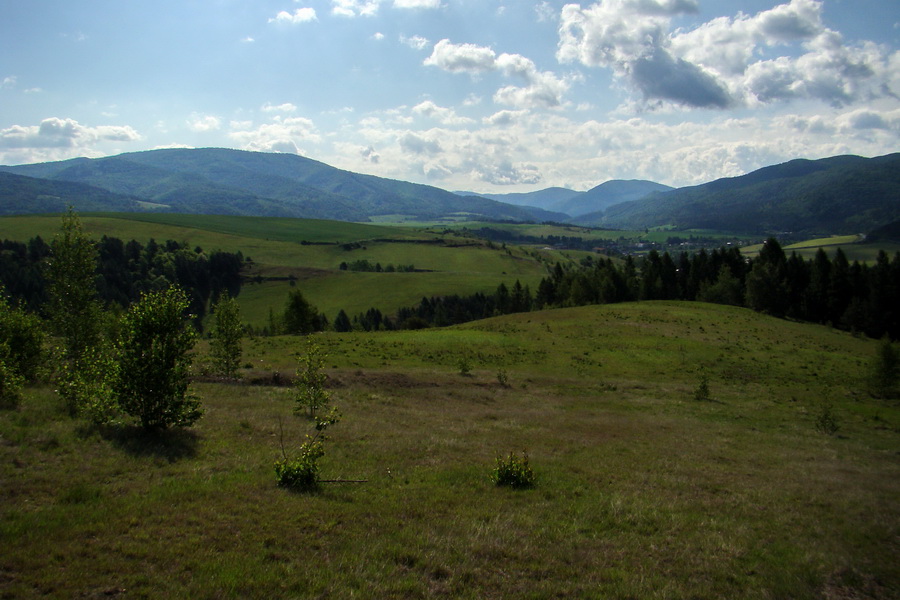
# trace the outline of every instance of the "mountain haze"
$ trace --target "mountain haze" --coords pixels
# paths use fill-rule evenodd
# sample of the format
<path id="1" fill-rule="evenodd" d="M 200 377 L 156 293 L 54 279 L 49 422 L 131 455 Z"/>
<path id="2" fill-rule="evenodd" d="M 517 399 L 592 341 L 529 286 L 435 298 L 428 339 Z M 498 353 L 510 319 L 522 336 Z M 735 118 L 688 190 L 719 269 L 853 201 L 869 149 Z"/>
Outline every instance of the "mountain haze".
<path id="1" fill-rule="evenodd" d="M 642 199 L 615 205 L 604 211 L 585 215 L 577 220 L 579 224 L 638 229 L 668 225 L 680 229 L 707 229 L 758 234 L 787 231 L 805 233 L 856 233 L 865 232 L 900 219 L 900 153 L 873 158 L 841 156 L 817 160 L 799 159 L 761 169 L 742 176 L 716 180 L 706 184 L 653 194 Z"/>
<path id="2" fill-rule="evenodd" d="M 459 213 L 468 213 L 480 218 L 503 220 L 557 220 L 565 216 L 537 209 L 518 207 L 479 197 L 463 198 L 439 188 L 344 171 L 314 160 L 291 154 L 264 153 L 212 148 L 208 149 L 167 149 L 125 154 L 97 159 L 82 158 L 52 163 L 0 167 L 0 171 L 50 180 L 82 183 L 159 205 L 161 209 L 176 212 L 296 217 L 359 221 L 383 215 L 399 215 L 422 219 L 436 219 Z M 0 200 L 5 200 L 0 189 Z"/>

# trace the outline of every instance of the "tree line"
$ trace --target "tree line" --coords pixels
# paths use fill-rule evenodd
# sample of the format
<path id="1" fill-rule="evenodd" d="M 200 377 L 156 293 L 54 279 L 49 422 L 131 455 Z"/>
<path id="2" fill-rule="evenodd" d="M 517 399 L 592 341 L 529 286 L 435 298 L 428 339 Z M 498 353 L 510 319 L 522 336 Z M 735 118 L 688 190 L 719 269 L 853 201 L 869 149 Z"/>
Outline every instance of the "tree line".
<path id="1" fill-rule="evenodd" d="M 629 256 L 622 263 L 601 257 L 586 257 L 579 265 L 565 267 L 557 263 L 534 291 L 517 281 L 511 288 L 501 283 L 494 292 L 422 298 L 418 305 L 400 309 L 393 320 L 372 309 L 349 320 L 342 310 L 335 321 L 336 330 L 415 328 L 452 325 L 494 316 L 542 309 L 643 300 L 687 300 L 744 306 L 773 316 L 826 324 L 878 338 L 887 335 L 894 339 L 900 338 L 900 251 L 892 259 L 882 250 L 872 264 L 849 261 L 839 247 L 832 258 L 820 248 L 813 259 L 805 259 L 793 252 L 789 258 L 777 240 L 772 237 L 765 242 L 757 258 L 745 258 L 737 247 L 672 255 L 654 250 L 638 261 Z"/>
<path id="2" fill-rule="evenodd" d="M 183 289 L 188 297 L 189 309 L 199 324 L 205 315 L 209 304 L 224 293 L 234 298 L 241 290 L 241 270 L 245 262 L 241 252 L 233 253 L 218 251 L 206 252 L 201 248 L 171 240 L 160 244 L 151 238 L 145 245 L 136 240 L 127 241 L 105 235 L 98 241 L 90 244 L 96 254 L 95 270 L 92 275 L 98 298 L 105 306 L 126 307 L 138 300 L 144 293 L 163 290 L 174 284 Z M 12 300 L 31 311 L 46 315 L 46 309 L 50 296 L 48 284 L 48 267 L 52 262 L 52 247 L 38 235 L 25 243 L 8 240 L 0 240 L 0 283 Z"/>

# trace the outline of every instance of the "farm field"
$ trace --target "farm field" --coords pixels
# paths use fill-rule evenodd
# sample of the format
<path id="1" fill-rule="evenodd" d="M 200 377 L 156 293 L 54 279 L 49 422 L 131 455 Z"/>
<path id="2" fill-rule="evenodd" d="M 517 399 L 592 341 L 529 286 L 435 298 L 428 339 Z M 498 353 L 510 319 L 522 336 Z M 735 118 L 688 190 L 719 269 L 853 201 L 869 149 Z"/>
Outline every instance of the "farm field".
<path id="1" fill-rule="evenodd" d="M 900 515 L 900 409 L 894 400 L 875 400 L 866 393 L 865 374 L 877 343 L 820 326 L 773 319 L 745 309 L 699 303 L 647 302 L 525 313 L 449 328 L 416 331 L 314 335 L 326 353 L 331 393 L 344 418 L 330 430 L 322 469 L 325 478 L 366 479 L 366 484 L 324 484 L 321 493 L 295 494 L 276 487 L 272 464 L 285 448 L 296 448 L 311 426 L 304 417 L 292 415 L 291 388 L 283 386 L 306 343 L 296 336 L 244 340 L 244 383 L 237 386 L 200 377 L 193 385 L 207 412 L 195 427 L 148 439 L 125 425 L 96 429 L 66 417 L 52 388 L 29 388 L 19 408 L 0 410 L 0 597 L 112 597 L 535 598 L 896 598 L 900 583 L 897 540 Z M 496 487 L 488 480 L 496 456 L 526 450 L 538 477 L 535 489 L 516 491 Z M 832 436 L 816 427 L 826 413 L 838 427 Z M 710 400 L 695 400 L 694 391 L 708 377 Z M 207 349 L 201 343 L 194 370 L 202 374 Z"/>
<path id="2" fill-rule="evenodd" d="M 265 326 L 270 309 L 280 313 L 293 283 L 330 320 L 342 309 L 352 316 L 374 307 L 389 315 L 400 308 L 415 305 L 426 295 L 492 293 L 502 281 L 511 287 L 517 279 L 534 288 L 558 260 L 567 263 L 578 259 L 586 253 L 505 247 L 452 233 L 446 234 L 406 228 L 326 221 L 168 214 L 133 214 L 99 215 L 88 214 L 79 216 L 86 233 L 98 239 L 104 235 L 145 243 L 152 238 L 159 242 L 170 239 L 211 250 L 239 252 L 253 260 L 245 275 L 252 283 L 246 286 L 238 298 L 246 323 L 259 327 Z M 24 216 L 0 218 L 0 238 L 25 241 L 37 235 L 50 241 L 59 229 L 59 216 Z M 384 273 L 343 271 L 340 264 L 368 260 L 372 265 L 415 266 L 415 273 Z"/>

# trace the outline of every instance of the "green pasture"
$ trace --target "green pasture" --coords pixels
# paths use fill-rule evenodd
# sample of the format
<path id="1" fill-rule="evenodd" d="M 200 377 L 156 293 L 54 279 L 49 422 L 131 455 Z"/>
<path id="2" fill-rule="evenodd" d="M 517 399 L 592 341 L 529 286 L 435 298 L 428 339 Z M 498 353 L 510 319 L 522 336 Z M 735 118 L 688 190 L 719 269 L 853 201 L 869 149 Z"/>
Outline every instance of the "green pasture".
<path id="1" fill-rule="evenodd" d="M 877 343 L 823 327 L 777 320 L 738 308 L 689 303 L 654 302 L 559 310 L 509 316 L 447 329 L 361 334 L 316 334 L 315 339 L 328 353 L 329 388 L 344 420 L 330 429 L 321 475 L 334 479 L 364 479 L 365 483 L 323 484 L 320 493 L 295 494 L 275 486 L 273 462 L 296 449 L 311 424 L 292 412 L 291 388 L 273 384 L 292 375 L 304 339 L 288 337 L 245 339 L 243 385 L 198 380 L 192 386 L 207 414 L 191 429 L 147 437 L 124 425 L 96 429 L 65 415 L 51 386 L 30 387 L 18 408 L 0 410 L 0 597 L 384 598 L 552 598 L 745 599 L 895 598 L 900 585 L 897 540 L 900 530 L 900 412 L 896 400 L 874 400 L 865 391 L 864 372 Z M 496 456 L 526 449 L 537 475 L 537 487 L 520 492 L 496 487 L 488 479 Z M 816 430 L 817 417 L 828 406 L 840 427 L 834 436 Z M 692 399 L 701 376 L 709 379 L 711 401 Z M 198 347 L 197 372 L 207 360 L 205 342 Z M 461 359 L 473 367 L 470 376 L 460 375 Z"/>
<path id="2" fill-rule="evenodd" d="M 874 262 L 880 251 L 884 251 L 891 257 L 900 250 L 900 244 L 889 242 L 865 243 L 859 235 L 850 235 L 846 236 L 832 236 L 825 238 L 819 238 L 786 245 L 782 248 L 788 256 L 793 252 L 806 259 L 812 259 L 820 247 L 832 258 L 837 248 L 841 248 L 850 262 L 857 261 L 870 263 Z M 741 252 L 746 256 L 753 258 L 757 256 L 763 244 L 758 244 L 741 248 Z"/>

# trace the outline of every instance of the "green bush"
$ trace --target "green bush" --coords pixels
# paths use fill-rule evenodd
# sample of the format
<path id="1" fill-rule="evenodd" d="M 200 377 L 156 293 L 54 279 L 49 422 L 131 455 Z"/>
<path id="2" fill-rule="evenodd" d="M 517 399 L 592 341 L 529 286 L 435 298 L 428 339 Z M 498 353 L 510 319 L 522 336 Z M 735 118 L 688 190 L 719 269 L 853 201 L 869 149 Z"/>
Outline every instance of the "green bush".
<path id="1" fill-rule="evenodd" d="M 517 489 L 524 489 L 533 487 L 536 482 L 536 477 L 529 463 L 527 452 L 523 451 L 521 459 L 512 452 L 505 458 L 499 456 L 496 460 L 496 465 L 492 474 L 492 481 L 498 486 L 507 486 Z"/>
<path id="2" fill-rule="evenodd" d="M 297 456 L 293 458 L 286 457 L 276 462 L 274 466 L 278 485 L 284 487 L 299 491 L 312 491 L 318 488 L 319 460 L 326 453 L 321 439 L 310 439 L 300 446 L 300 450 Z"/>
<path id="3" fill-rule="evenodd" d="M 815 426 L 818 431 L 827 435 L 835 435 L 839 429 L 839 424 L 830 404 L 823 404 L 816 417 Z"/>
<path id="4" fill-rule="evenodd" d="M 693 397 L 695 401 L 708 401 L 712 400 L 709 388 L 709 379 L 705 374 L 701 376 L 700 382 L 695 390 L 694 389 Z"/>
<path id="5" fill-rule="evenodd" d="M 21 391 L 24 381 L 22 377 L 12 365 L 8 358 L 8 347 L 4 344 L 0 343 L 0 408 L 16 408 L 21 400 Z"/>

